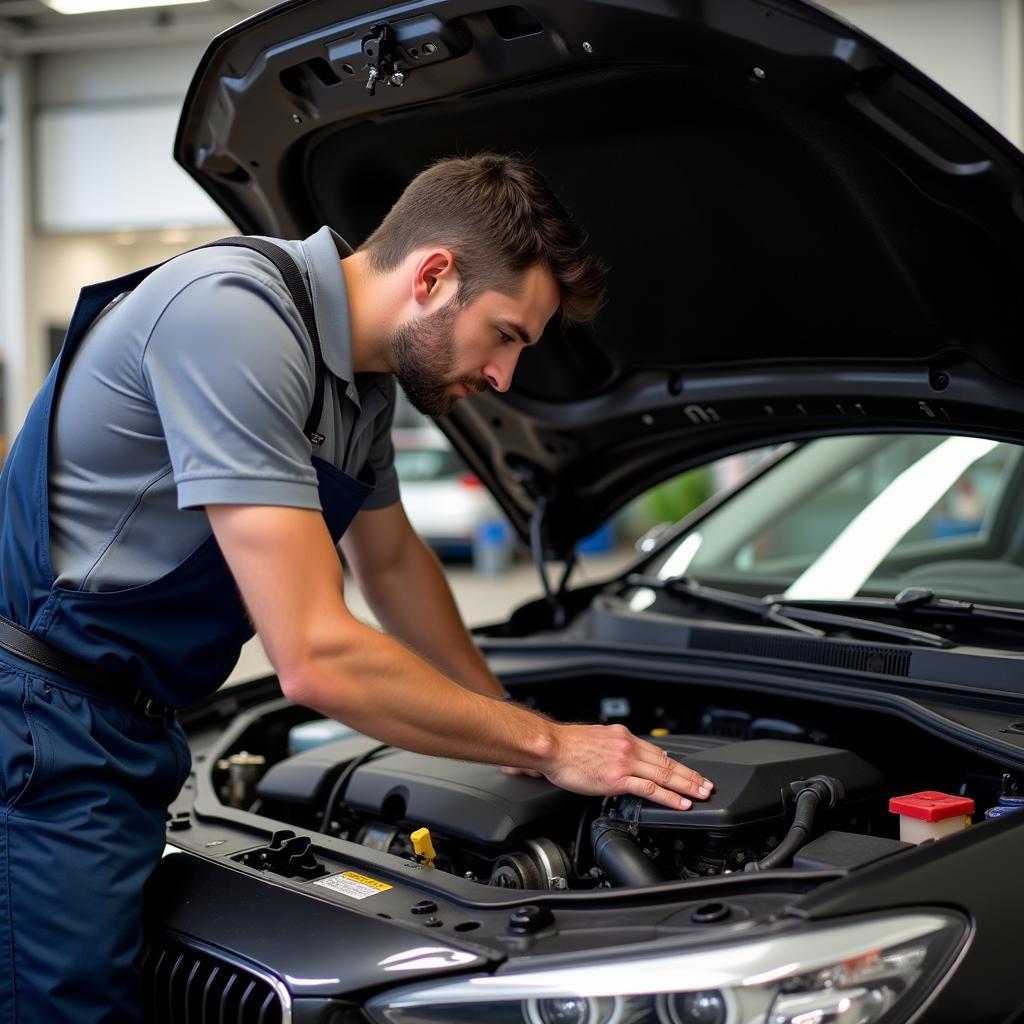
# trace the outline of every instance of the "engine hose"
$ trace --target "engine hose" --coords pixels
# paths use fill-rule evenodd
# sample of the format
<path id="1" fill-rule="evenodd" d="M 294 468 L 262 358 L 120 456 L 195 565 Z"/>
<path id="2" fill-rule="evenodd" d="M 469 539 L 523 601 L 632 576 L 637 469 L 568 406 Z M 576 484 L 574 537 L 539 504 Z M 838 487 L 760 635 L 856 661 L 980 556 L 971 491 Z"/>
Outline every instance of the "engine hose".
<path id="1" fill-rule="evenodd" d="M 595 862 L 616 886 L 647 886 L 662 883 L 664 879 L 654 864 L 640 849 L 621 821 L 600 816 L 592 823 L 591 834 Z"/>
<path id="2" fill-rule="evenodd" d="M 329 834 L 332 812 L 339 801 L 343 796 L 348 783 L 357 769 L 392 748 L 387 744 L 380 744 L 372 747 L 351 761 L 339 775 L 328 797 L 323 813 L 320 829 L 322 833 Z"/>
<path id="3" fill-rule="evenodd" d="M 778 846 L 762 859 L 748 865 L 746 870 L 751 871 L 765 870 L 785 865 L 806 842 L 817 810 L 822 799 L 829 803 L 832 799 L 832 794 L 825 782 L 815 781 L 802 790 L 797 797 L 793 823 L 785 836 Z"/>

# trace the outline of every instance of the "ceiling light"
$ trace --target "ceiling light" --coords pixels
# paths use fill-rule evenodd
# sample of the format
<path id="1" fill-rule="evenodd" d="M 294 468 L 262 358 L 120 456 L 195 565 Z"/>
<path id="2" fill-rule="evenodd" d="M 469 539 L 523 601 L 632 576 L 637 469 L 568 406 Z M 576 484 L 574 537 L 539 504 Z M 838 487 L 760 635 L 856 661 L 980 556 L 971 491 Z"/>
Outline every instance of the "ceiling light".
<path id="1" fill-rule="evenodd" d="M 206 2 L 206 0 L 42 0 L 46 5 L 61 14 L 71 15 L 109 11 L 154 7 L 175 6 L 180 4 Z"/>

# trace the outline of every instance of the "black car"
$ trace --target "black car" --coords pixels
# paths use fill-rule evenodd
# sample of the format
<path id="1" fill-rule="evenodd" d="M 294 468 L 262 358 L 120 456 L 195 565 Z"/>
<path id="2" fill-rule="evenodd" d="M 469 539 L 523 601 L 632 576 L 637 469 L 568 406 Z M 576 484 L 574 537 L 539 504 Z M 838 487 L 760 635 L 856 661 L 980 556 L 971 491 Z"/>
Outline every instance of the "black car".
<path id="1" fill-rule="evenodd" d="M 513 390 L 464 400 L 440 426 L 534 551 L 545 595 L 477 635 L 494 669 L 516 698 L 560 719 L 626 723 L 717 782 L 710 801 L 683 813 L 624 798 L 580 798 L 535 779 L 389 749 L 283 701 L 273 678 L 226 691 L 187 713 L 196 767 L 169 820 L 168 851 L 147 892 L 145 972 L 152 1021 L 602 1024 L 855 1024 L 1018 1020 L 1024 1004 L 1018 948 L 1024 837 L 1024 440 L 1024 157 L 955 99 L 863 33 L 798 0 L 539 0 L 489 7 L 473 0 L 426 0 L 377 9 L 345 0 L 297 0 L 275 7 L 215 39 L 196 73 L 181 121 L 175 156 L 244 232 L 301 238 L 325 222 L 358 244 L 414 175 L 437 156 L 486 150 L 519 151 L 535 161 L 611 267 L 609 299 L 593 328 L 551 328 L 522 358 Z M 675 474 L 728 454 L 770 448 L 771 456 L 745 481 L 676 526 L 621 577 L 579 589 L 566 586 L 575 544 L 636 495 Z"/>

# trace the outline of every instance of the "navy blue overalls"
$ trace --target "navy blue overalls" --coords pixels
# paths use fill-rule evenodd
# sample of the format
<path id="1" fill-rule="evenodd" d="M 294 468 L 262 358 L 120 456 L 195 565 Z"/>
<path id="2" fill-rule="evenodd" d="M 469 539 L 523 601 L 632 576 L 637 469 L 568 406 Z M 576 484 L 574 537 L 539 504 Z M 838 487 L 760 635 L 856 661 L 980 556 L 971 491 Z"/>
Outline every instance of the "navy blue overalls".
<path id="1" fill-rule="evenodd" d="M 84 1024 L 138 1021 L 141 1001 L 135 961 L 141 946 L 140 904 L 143 884 L 164 849 L 165 810 L 187 777 L 191 761 L 182 729 L 172 717 L 151 717 L 115 700 L 100 687 L 53 672 L 0 648 L 0 1024 Z M 169 573 L 154 582 L 115 592 L 87 592 L 57 588 L 50 560 L 48 505 L 48 438 L 56 396 L 73 355 L 94 318 L 114 297 L 137 286 L 155 267 L 82 290 L 62 351 L 32 406 L 0 476 L 0 613 L 48 644 L 133 685 L 158 702 L 180 708 L 215 690 L 229 673 L 252 630 L 230 572 L 212 535 Z M 314 457 L 324 517 L 333 540 L 338 540 L 373 488 Z M 320 356 L 314 323 L 312 343 Z"/>

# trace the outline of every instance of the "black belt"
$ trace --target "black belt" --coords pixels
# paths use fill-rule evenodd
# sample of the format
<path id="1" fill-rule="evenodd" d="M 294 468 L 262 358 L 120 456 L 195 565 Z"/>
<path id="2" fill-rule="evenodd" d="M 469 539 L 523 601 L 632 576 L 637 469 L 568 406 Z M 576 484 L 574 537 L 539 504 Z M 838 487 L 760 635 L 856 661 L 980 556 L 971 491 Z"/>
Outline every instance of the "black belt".
<path id="1" fill-rule="evenodd" d="M 173 716 L 176 709 L 155 701 L 131 683 L 99 670 L 93 665 L 70 655 L 44 642 L 27 630 L 0 615 L 0 647 L 43 668 L 67 677 L 72 681 L 96 692 L 98 698 L 122 704 L 148 717 L 165 718 Z"/>

